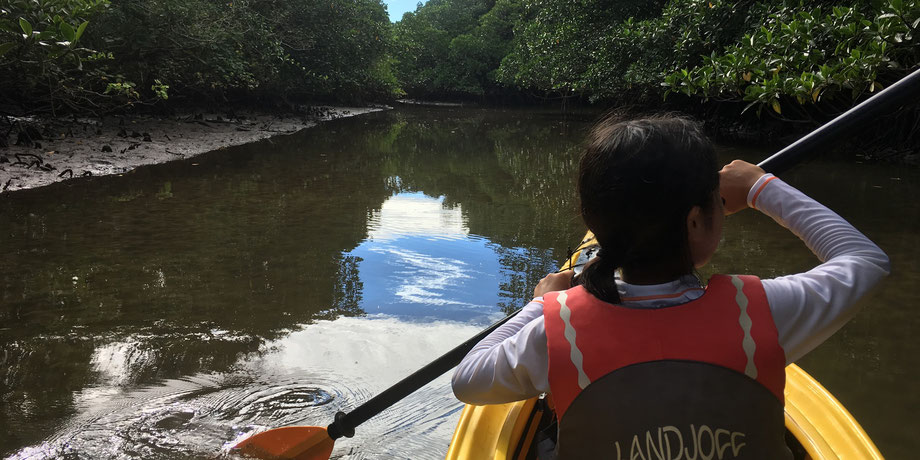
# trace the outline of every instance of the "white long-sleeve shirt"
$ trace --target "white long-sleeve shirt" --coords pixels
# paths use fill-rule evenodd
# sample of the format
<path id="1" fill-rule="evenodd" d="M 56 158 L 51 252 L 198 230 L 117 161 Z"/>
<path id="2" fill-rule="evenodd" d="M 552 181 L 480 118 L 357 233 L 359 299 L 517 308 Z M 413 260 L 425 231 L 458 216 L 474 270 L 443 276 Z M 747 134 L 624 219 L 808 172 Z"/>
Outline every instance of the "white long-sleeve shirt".
<path id="1" fill-rule="evenodd" d="M 889 258 L 882 250 L 837 214 L 772 175 L 766 174 L 750 189 L 747 200 L 749 206 L 766 214 L 801 238 L 822 263 L 809 271 L 762 281 L 771 312 L 778 331 L 779 344 L 784 350 L 787 364 L 795 361 L 816 347 L 844 325 L 856 312 L 857 301 L 890 272 Z M 494 404 L 526 399 L 549 391 L 547 346 L 542 300 L 538 297 L 524 307 L 521 312 L 477 344 L 460 363 L 452 379 L 454 394 L 462 401 L 474 404 Z M 686 303 L 701 296 L 705 291 L 692 274 L 665 284 L 651 285 L 631 285 L 618 280 L 619 293 L 624 305 L 633 308 L 654 308 Z M 652 300 L 629 300 L 664 294 L 680 294 L 669 298 Z"/>

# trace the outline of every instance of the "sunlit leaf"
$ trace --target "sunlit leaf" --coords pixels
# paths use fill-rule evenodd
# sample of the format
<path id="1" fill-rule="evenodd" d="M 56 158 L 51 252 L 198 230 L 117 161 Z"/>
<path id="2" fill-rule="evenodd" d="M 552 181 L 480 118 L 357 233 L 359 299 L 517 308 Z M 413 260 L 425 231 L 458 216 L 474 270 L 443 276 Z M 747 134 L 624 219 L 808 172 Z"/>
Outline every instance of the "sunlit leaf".
<path id="1" fill-rule="evenodd" d="M 76 31 L 75 36 L 73 40 L 74 42 L 78 41 L 84 32 L 89 23 L 89 21 L 85 21 L 77 27 L 79 28 Z"/>
<path id="2" fill-rule="evenodd" d="M 774 99 L 771 104 L 773 109 L 777 114 L 781 114 L 781 107 L 779 101 Z"/>
<path id="3" fill-rule="evenodd" d="M 27 37 L 31 37 L 33 30 L 32 25 L 25 19 L 20 17 L 19 22 L 20 26 L 24 33 Z"/>

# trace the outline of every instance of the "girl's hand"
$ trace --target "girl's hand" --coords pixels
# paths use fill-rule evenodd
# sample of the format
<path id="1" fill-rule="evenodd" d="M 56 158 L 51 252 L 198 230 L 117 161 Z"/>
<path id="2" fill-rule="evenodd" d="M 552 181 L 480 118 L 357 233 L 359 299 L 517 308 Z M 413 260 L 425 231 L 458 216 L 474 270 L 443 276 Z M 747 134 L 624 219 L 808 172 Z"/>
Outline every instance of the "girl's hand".
<path id="1" fill-rule="evenodd" d="M 566 290 L 572 287 L 572 280 L 574 276 L 574 270 L 567 270 L 560 273 L 552 273 L 543 278 L 538 284 L 534 290 L 534 297 L 540 297 L 549 292 Z"/>
<path id="2" fill-rule="evenodd" d="M 720 194 L 723 201 L 725 215 L 729 215 L 747 208 L 747 197 L 750 190 L 760 177 L 766 174 L 764 170 L 758 166 L 741 160 L 735 160 L 722 168 L 720 172 Z"/>

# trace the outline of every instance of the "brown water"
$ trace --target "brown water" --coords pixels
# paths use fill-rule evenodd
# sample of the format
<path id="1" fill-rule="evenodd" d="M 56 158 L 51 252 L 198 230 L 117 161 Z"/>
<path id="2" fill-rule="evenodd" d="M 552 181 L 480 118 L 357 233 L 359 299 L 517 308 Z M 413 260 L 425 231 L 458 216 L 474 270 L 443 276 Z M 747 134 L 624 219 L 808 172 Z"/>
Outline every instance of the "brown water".
<path id="1" fill-rule="evenodd" d="M 555 267 L 584 233 L 575 215 L 572 182 L 579 143 L 594 116 L 537 112 L 414 108 L 331 122 L 293 136 L 216 152 L 187 161 L 143 168 L 122 177 L 89 178 L 0 196 L 0 456 L 15 458 L 211 458 L 251 431 L 292 424 L 326 425 L 335 411 L 351 409 L 526 300 L 536 280 Z M 841 159 L 814 161 L 783 177 L 832 208 L 873 238 L 893 257 L 894 273 L 851 324 L 800 362 L 853 412 L 888 458 L 910 458 L 918 445 L 918 346 L 911 333 L 920 323 L 909 290 L 920 282 L 918 171 Z M 445 376 L 363 425 L 355 438 L 337 441 L 334 458 L 442 458 L 461 407 L 452 396 Z M 746 272 L 768 277 L 810 268 L 816 261 L 796 238 L 753 211 L 729 218 L 723 245 L 707 272 Z M 766 151 L 724 148 L 723 157 L 759 160 Z"/>

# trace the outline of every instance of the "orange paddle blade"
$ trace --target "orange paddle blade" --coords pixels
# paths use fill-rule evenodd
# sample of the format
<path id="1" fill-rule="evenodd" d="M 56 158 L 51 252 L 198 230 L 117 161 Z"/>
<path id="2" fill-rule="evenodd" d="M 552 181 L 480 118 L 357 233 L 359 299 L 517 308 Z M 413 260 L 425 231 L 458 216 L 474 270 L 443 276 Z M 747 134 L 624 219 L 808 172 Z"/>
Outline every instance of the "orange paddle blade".
<path id="1" fill-rule="evenodd" d="M 305 426 L 291 426 L 274 429 L 259 433 L 240 442 L 233 449 L 237 450 L 243 455 L 265 460 L 272 459 L 299 460 L 328 460 L 333 448 L 334 440 L 329 437 L 326 428 Z"/>

